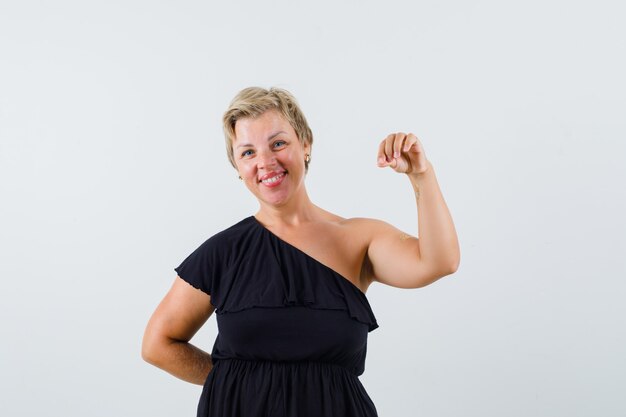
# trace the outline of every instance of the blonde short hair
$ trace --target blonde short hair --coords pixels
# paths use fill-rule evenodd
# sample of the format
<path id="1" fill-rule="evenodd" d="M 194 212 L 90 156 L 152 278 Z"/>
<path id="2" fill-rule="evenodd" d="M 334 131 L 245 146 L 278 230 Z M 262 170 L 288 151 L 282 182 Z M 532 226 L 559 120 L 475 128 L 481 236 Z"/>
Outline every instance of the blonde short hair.
<path id="1" fill-rule="evenodd" d="M 269 110 L 278 110 L 286 120 L 290 123 L 297 135 L 299 140 L 303 145 L 308 143 L 311 147 L 313 140 L 313 135 L 304 115 L 298 105 L 294 96 L 286 90 L 280 88 L 274 87 L 267 89 L 256 87 L 249 87 L 240 91 L 231 102 L 223 117 L 223 128 L 225 136 L 227 153 L 230 162 L 235 169 L 236 167 L 233 151 L 233 142 L 235 138 L 235 125 L 238 120 L 246 118 L 254 118 L 259 116 Z M 309 162 L 305 161 L 305 171 L 308 171 Z"/>

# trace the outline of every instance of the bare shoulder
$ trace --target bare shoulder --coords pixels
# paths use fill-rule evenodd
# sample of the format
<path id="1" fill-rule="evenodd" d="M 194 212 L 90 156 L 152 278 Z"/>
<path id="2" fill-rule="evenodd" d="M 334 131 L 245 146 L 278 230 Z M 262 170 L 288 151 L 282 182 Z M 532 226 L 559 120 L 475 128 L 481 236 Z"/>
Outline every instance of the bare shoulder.
<path id="1" fill-rule="evenodd" d="M 325 222 L 329 225 L 346 234 L 359 239 L 358 240 L 366 239 L 366 240 L 377 232 L 391 226 L 387 223 L 377 219 L 361 217 L 345 218 L 330 212 L 324 211 Z"/>
<path id="2" fill-rule="evenodd" d="M 379 219 L 362 217 L 345 218 L 323 210 L 324 218 L 324 225 L 322 229 L 326 228 L 326 231 L 337 238 L 341 238 L 362 250 L 368 251 L 371 244 L 376 243 L 403 242 L 409 240 L 418 241 L 417 237 L 412 236 L 404 232 L 387 222 Z"/>
<path id="3" fill-rule="evenodd" d="M 359 242 L 369 255 L 373 246 L 390 245 L 392 247 L 398 244 L 404 245 L 409 244 L 416 245 L 418 241 L 417 237 L 406 233 L 387 222 L 379 219 L 359 217 L 344 219 L 341 222 L 342 226 L 353 241 Z"/>
<path id="4" fill-rule="evenodd" d="M 371 227 L 378 224 L 383 222 L 377 219 L 361 217 L 355 217 L 351 218 L 343 218 L 343 222 L 346 226 L 359 227 Z"/>
<path id="5" fill-rule="evenodd" d="M 377 236 L 381 234 L 393 234 L 400 238 L 409 238 L 409 235 L 401 231 L 392 225 L 382 220 L 372 218 L 358 217 L 343 219 L 340 223 L 353 233 L 364 237 L 369 242 Z"/>

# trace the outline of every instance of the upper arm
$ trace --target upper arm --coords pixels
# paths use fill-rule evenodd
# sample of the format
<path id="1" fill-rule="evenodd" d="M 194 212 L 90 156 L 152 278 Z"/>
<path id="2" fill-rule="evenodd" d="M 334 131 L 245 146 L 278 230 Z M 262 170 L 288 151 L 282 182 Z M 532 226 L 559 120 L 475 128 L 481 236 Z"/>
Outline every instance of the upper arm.
<path id="1" fill-rule="evenodd" d="M 448 274 L 443 266 L 434 264 L 421 256 L 418 238 L 405 233 L 385 222 L 377 220 L 370 220 L 368 228 L 370 233 L 367 256 L 371 266 L 374 280 L 397 288 L 417 288 L 425 286 Z"/>
<path id="2" fill-rule="evenodd" d="M 177 276 L 172 286 L 158 306 L 149 321 L 143 338 L 142 351 L 144 358 L 156 355 L 160 344 L 176 341 L 188 342 L 208 319 L 214 311 L 215 307 L 211 303 L 210 295 L 196 288 Z"/>

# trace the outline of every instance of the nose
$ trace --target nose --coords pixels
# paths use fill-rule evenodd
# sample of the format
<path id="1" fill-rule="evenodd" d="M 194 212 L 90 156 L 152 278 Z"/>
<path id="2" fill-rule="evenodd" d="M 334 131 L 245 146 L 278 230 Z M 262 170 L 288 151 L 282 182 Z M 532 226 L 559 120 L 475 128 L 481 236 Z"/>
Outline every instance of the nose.
<path id="1" fill-rule="evenodd" d="M 257 162 L 258 160 L 258 168 L 261 169 L 270 169 L 276 165 L 276 159 L 274 154 L 270 151 L 261 151 L 260 153 L 259 151 Z"/>

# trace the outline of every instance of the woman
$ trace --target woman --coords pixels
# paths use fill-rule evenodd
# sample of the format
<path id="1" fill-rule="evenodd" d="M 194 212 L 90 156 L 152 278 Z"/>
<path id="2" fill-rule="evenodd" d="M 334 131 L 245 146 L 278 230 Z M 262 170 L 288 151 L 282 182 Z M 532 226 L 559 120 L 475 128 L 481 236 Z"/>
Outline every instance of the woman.
<path id="1" fill-rule="evenodd" d="M 414 188 L 418 210 L 419 240 L 382 221 L 364 218 L 346 219 L 316 206 L 308 197 L 304 181 L 311 159 L 312 133 L 293 96 L 285 90 L 274 88 L 268 90 L 253 87 L 242 90 L 233 100 L 223 119 L 228 156 L 239 177 L 259 201 L 258 212 L 206 240 L 175 269 L 179 273 L 171 288 L 150 319 L 143 339 L 142 356 L 148 362 L 186 381 L 204 386 L 196 415 L 227 417 L 377 416 L 376 408 L 358 378 L 364 370 L 368 333 L 379 327 L 364 292 L 373 281 L 400 288 L 422 287 L 456 271 L 460 260 L 458 241 L 452 219 L 439 188 L 433 168 L 416 136 L 402 133 L 389 134 L 379 145 L 378 165 L 406 175 Z M 219 331 L 211 355 L 188 342 L 215 310 L 217 315 Z"/>

